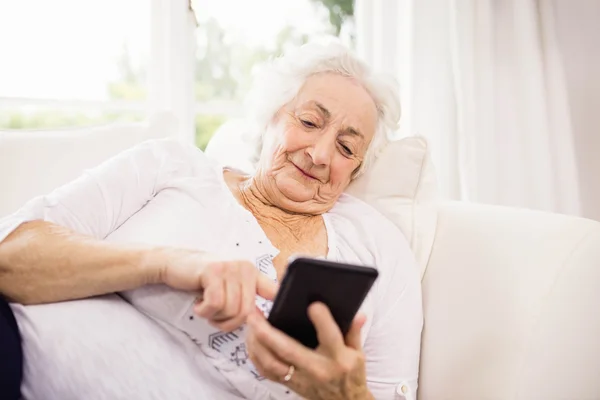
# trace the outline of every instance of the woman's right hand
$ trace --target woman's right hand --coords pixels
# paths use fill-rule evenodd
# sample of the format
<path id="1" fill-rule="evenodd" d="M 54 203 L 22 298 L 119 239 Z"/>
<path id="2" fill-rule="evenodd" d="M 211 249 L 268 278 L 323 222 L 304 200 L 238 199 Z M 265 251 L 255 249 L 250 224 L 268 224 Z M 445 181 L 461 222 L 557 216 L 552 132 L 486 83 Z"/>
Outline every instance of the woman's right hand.
<path id="1" fill-rule="evenodd" d="M 196 251 L 177 249 L 161 249 L 162 263 L 159 275 L 159 281 L 175 289 L 200 292 L 199 300 L 195 306 L 194 311 L 200 316 L 207 319 L 211 325 L 223 331 L 230 331 L 234 330 L 246 322 L 248 315 L 255 310 L 255 296 L 258 295 L 268 300 L 273 300 L 279 286 L 260 271 L 250 261 L 242 260 L 229 260 L 206 253 Z"/>

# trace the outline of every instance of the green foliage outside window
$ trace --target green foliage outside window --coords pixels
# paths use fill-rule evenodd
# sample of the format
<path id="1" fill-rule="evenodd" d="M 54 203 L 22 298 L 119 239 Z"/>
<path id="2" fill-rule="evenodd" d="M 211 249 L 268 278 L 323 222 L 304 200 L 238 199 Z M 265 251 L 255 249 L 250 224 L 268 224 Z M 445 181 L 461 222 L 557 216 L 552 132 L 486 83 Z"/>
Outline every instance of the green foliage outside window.
<path id="1" fill-rule="evenodd" d="M 336 36 L 339 36 L 343 25 L 345 22 L 353 18 L 354 12 L 354 0 L 311 0 L 316 3 L 320 3 L 327 8 L 329 15 L 329 21 L 334 28 L 334 32 Z"/>
<path id="2" fill-rule="evenodd" d="M 227 120 L 227 116 L 217 115 L 204 115 L 198 114 L 195 118 L 195 142 L 198 147 L 204 150 L 210 139 L 216 130 Z"/>

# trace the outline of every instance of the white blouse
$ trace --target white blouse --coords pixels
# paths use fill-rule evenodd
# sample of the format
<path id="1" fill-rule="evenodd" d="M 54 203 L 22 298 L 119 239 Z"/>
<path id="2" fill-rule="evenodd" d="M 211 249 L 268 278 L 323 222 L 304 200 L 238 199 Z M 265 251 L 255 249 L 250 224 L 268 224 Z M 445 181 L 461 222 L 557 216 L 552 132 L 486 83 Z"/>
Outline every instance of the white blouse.
<path id="1" fill-rule="evenodd" d="M 68 227 L 80 233 L 117 243 L 139 243 L 189 248 L 251 260 L 261 272 L 277 280 L 272 260 L 279 252 L 271 243 L 252 214 L 237 202 L 224 181 L 222 168 L 194 147 L 163 139 L 146 142 L 118 155 L 50 194 L 33 200 L 16 213 L 0 220 L 0 241 L 25 220 L 43 219 Z M 217 393 L 215 398 L 294 399 L 298 397 L 284 386 L 262 378 L 250 361 L 245 350 L 244 326 L 231 333 L 221 333 L 191 311 L 196 296 L 160 285 L 153 285 L 121 293 L 121 298 L 113 296 L 33 307 L 13 306 L 23 332 L 25 353 L 30 361 L 55 363 L 50 354 L 55 350 L 40 338 L 39 331 L 51 325 L 54 333 L 59 325 L 66 331 L 72 324 L 58 322 L 62 315 L 84 313 L 89 323 L 101 326 L 106 317 L 112 321 L 113 336 L 120 331 L 115 321 L 127 318 L 122 324 L 121 351 L 112 354 L 111 362 L 120 369 L 114 385 L 119 386 L 119 376 L 125 383 L 127 371 L 133 370 L 144 376 L 151 393 L 164 393 L 167 398 L 196 399 L 200 390 Z M 399 230 L 370 206 L 344 193 L 331 211 L 323 215 L 328 239 L 328 260 L 376 266 L 380 275 L 360 310 L 368 316 L 362 334 L 369 388 L 376 399 L 416 399 L 422 319 L 421 291 L 418 269 L 407 242 Z M 25 391 L 48 394 L 63 391 L 55 398 L 67 398 L 69 393 L 100 389 L 73 370 L 70 385 L 43 387 L 45 382 L 53 379 L 33 376 L 49 372 L 30 364 L 25 370 Z M 188 368 L 189 356 L 197 369 L 198 387 L 189 384 L 190 398 L 180 388 L 171 388 L 173 381 L 144 367 L 144 361 L 133 355 L 151 351 L 168 374 Z M 70 343 L 70 353 L 94 359 L 103 355 L 85 353 L 95 333 L 91 332 Z M 132 339 L 149 334 L 148 330 L 166 332 L 171 339 L 163 341 L 164 347 L 140 348 L 146 342 Z M 134 323 L 130 315 L 131 306 L 149 317 Z M 271 303 L 257 297 L 257 304 L 267 315 Z M 138 393 L 133 398 L 147 398 Z"/>

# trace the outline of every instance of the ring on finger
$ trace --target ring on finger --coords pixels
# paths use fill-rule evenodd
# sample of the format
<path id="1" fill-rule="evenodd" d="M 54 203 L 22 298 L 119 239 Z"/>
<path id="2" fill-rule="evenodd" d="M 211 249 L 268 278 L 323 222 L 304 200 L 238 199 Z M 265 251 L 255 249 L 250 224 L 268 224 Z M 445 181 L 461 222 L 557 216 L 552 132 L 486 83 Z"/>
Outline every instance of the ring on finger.
<path id="1" fill-rule="evenodd" d="M 295 371 L 295 367 L 292 365 L 290 365 L 288 371 L 288 373 L 283 377 L 284 382 L 289 382 L 292 378 L 293 375 Z"/>

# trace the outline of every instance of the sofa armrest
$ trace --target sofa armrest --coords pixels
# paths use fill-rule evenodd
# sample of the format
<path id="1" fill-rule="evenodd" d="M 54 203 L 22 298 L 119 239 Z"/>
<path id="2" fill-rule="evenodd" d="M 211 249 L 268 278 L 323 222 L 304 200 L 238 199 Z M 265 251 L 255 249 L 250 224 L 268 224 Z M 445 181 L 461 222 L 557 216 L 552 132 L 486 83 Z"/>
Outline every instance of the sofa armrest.
<path id="1" fill-rule="evenodd" d="M 600 311 L 600 222 L 547 213 L 501 207 L 455 203 L 445 203 L 440 206 L 435 242 L 423 281 L 423 297 L 425 314 L 420 385 L 420 399 L 591 399 L 600 397 Z"/>
<path id="2" fill-rule="evenodd" d="M 176 130 L 177 122 L 171 114 L 165 112 L 156 114 L 143 122 L 123 123 L 113 123 L 97 126 L 67 128 L 56 130 L 0 130 L 0 218 L 15 211 L 31 198 L 48 193 L 58 187 L 76 178 L 85 170 L 96 166 L 107 159 L 145 140 L 167 137 Z"/>

